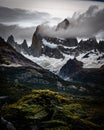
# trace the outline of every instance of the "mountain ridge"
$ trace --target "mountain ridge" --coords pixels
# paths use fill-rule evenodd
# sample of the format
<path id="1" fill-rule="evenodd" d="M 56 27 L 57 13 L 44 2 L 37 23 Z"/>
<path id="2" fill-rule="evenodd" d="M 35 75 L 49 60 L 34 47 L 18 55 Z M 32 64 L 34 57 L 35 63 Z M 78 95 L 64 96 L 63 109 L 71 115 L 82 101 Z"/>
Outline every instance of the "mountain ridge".
<path id="1" fill-rule="evenodd" d="M 1 38 L 0 39 L 0 79 L 1 81 L 4 80 L 7 82 L 15 82 L 17 84 L 23 84 L 27 86 L 30 86 L 31 88 L 36 87 L 38 90 L 38 87 L 42 89 L 43 87 L 45 90 L 45 86 L 47 88 L 58 90 L 58 86 L 61 89 L 65 88 L 64 87 L 63 85 L 64 81 L 56 75 L 49 71 L 45 69 L 44 69 L 35 63 L 28 59 L 23 56 L 16 51 L 10 44 L 6 42 Z M 57 84 L 59 83 L 61 84 L 61 88 L 60 85 Z M 18 65 L 19 63 L 19 67 Z"/>

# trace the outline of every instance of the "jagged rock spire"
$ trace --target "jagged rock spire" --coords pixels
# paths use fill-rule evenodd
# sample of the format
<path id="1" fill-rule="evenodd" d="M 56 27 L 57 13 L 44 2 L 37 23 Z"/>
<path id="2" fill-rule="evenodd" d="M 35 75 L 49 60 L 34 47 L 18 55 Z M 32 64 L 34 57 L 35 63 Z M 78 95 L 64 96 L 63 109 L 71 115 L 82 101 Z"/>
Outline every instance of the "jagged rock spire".
<path id="1" fill-rule="evenodd" d="M 31 50 L 33 55 L 37 57 L 39 57 L 41 54 L 42 45 L 41 44 L 41 35 L 40 37 L 39 32 L 40 26 L 37 26 L 36 30 L 33 35 L 32 40 Z"/>
<path id="2" fill-rule="evenodd" d="M 10 35 L 7 40 L 7 41 L 10 45 L 14 47 L 16 43 L 13 36 L 14 35 Z"/>
<path id="3" fill-rule="evenodd" d="M 57 25 L 56 30 L 57 31 L 61 29 L 67 29 L 69 27 L 70 23 L 68 19 L 65 19 Z"/>

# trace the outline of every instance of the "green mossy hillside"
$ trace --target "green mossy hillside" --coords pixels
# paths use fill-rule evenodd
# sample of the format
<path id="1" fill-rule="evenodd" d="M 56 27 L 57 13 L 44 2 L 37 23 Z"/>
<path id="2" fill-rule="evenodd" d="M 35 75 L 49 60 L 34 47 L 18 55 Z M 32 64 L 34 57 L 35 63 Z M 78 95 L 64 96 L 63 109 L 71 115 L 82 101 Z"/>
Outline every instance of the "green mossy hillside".
<path id="1" fill-rule="evenodd" d="M 31 94 L 25 96 L 15 103 L 10 105 L 4 106 L 2 109 L 3 113 L 3 117 L 9 121 L 13 123 L 17 130 L 30 130 L 33 128 L 35 128 L 41 130 L 99 130 L 103 127 L 98 123 L 94 122 L 93 111 L 94 110 L 91 110 L 89 105 L 90 103 L 85 102 L 84 104 L 83 101 L 84 100 L 86 99 L 80 99 L 72 97 L 64 96 L 56 92 L 55 92 L 48 90 L 33 90 Z"/>

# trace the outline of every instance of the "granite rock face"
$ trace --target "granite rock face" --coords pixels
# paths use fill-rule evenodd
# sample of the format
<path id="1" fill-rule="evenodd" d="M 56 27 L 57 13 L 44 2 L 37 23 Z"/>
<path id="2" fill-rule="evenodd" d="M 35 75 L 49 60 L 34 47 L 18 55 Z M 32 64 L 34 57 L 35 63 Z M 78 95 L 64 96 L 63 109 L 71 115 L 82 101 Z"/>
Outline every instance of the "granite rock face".
<path id="1" fill-rule="evenodd" d="M 81 84 L 86 85 L 84 84 L 89 85 L 89 83 L 91 87 L 91 85 L 94 86 L 98 86 L 96 87 L 101 86 L 98 88 L 102 90 L 103 91 L 104 91 L 104 87 L 102 87 L 104 84 L 104 65 L 103 65 L 99 68 L 83 68 L 83 64 L 82 62 L 75 59 L 69 59 L 71 60 L 67 60 L 69 61 L 61 68 L 59 73 L 60 77 L 66 79 L 68 81 L 80 82 Z M 88 55 L 84 56 L 87 57 L 87 56 Z"/>
<path id="2" fill-rule="evenodd" d="M 12 65 L 11 64 L 19 65 L 22 66 L 20 65 L 29 66 L 35 66 L 39 67 L 37 64 L 26 58 L 15 50 L 10 44 L 4 41 L 4 39 L 0 38 L 0 64 Z"/>
<path id="3" fill-rule="evenodd" d="M 10 35 L 7 40 L 7 41 L 11 46 L 15 47 L 16 45 L 16 43 L 14 39 L 13 35 Z"/>
<path id="4" fill-rule="evenodd" d="M 41 36 L 39 35 L 39 31 L 40 27 L 39 25 L 36 29 L 35 33 L 33 35 L 32 39 L 31 52 L 33 56 L 38 57 L 41 55 L 42 44 L 41 41 Z"/>
<path id="5" fill-rule="evenodd" d="M 103 52 L 104 52 L 104 41 L 100 41 L 98 47 L 98 49 L 100 53 Z"/>
<path id="6" fill-rule="evenodd" d="M 48 44 L 53 45 L 53 44 L 57 46 L 54 48 L 48 47 L 50 46 L 45 46 L 43 42 L 42 44 L 43 44 L 42 50 L 42 54 L 43 54 L 50 57 L 58 59 L 60 58 L 64 59 L 65 58 L 63 54 L 64 52 L 64 54 L 68 54 L 75 53 L 75 50 L 74 53 L 70 47 L 76 47 L 78 43 L 77 39 L 75 38 L 60 39 L 51 37 L 46 36 L 48 37 L 43 37 L 43 38 Z"/>
<path id="7" fill-rule="evenodd" d="M 57 25 L 56 30 L 57 31 L 59 31 L 61 29 L 67 29 L 69 27 L 70 23 L 68 19 L 65 19 Z"/>
<path id="8" fill-rule="evenodd" d="M 24 39 L 23 43 L 19 46 L 21 46 L 21 51 L 25 53 L 26 54 L 30 53 L 29 52 L 29 49 L 27 43 L 28 42 Z"/>
<path id="9" fill-rule="evenodd" d="M 7 44 L 8 43 L 15 49 L 16 49 L 17 52 L 21 53 L 22 52 L 26 54 L 30 53 L 29 52 L 28 45 L 27 46 L 27 41 L 24 39 L 23 43 L 19 44 L 16 42 L 13 35 L 10 35 L 7 40 Z"/>
<path id="10" fill-rule="evenodd" d="M 83 63 L 82 62 L 75 59 L 72 59 L 68 60 L 66 64 L 61 68 L 59 75 L 62 77 L 70 77 L 77 72 L 81 71 L 82 67 L 83 67 Z"/>
<path id="11" fill-rule="evenodd" d="M 46 56 L 58 59 L 63 58 L 64 60 L 64 57 L 57 46 L 57 48 L 50 48 L 46 46 L 45 45 L 43 49 L 42 47 L 42 54 L 46 55 Z"/>
<path id="12" fill-rule="evenodd" d="M 78 50 L 84 52 L 92 50 L 96 51 L 99 45 L 98 44 L 96 40 L 96 38 L 89 38 L 88 40 L 84 41 L 81 40 L 78 45 Z"/>
<path id="13" fill-rule="evenodd" d="M 54 89 L 58 89 L 57 81 L 63 84 L 63 80 L 56 75 L 49 71 L 45 69 L 44 69 L 35 63 L 25 57 L 19 53 L 8 43 L 3 40 L 5 39 L 0 38 L 0 81 L 4 81 L 13 82 L 17 84 L 23 84 L 27 86 L 27 85 L 31 87 L 37 88 L 40 89 L 38 88 L 44 89 L 42 88 Z"/>

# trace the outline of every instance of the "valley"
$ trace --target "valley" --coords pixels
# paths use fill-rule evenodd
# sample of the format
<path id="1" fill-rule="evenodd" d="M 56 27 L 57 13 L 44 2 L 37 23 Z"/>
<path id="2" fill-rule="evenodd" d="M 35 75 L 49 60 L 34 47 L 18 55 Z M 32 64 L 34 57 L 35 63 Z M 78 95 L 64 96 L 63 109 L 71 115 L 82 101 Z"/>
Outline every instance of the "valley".
<path id="1" fill-rule="evenodd" d="M 22 44 L 18 44 L 15 40 L 14 36 L 10 35 L 6 41 L 0 36 L 0 129 L 5 130 L 89 130 L 104 130 L 104 41 L 102 40 L 97 41 L 95 37 L 88 38 L 87 40 L 83 40 L 78 41 L 77 37 L 60 38 L 56 37 L 51 37 L 42 33 L 43 25 L 39 25 L 34 32 L 32 39 L 32 43 L 30 47 L 25 39 L 24 39 Z M 62 29 L 65 30 L 70 26 L 70 22 L 66 19 L 57 25 L 55 29 L 56 33 Z"/>

